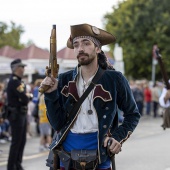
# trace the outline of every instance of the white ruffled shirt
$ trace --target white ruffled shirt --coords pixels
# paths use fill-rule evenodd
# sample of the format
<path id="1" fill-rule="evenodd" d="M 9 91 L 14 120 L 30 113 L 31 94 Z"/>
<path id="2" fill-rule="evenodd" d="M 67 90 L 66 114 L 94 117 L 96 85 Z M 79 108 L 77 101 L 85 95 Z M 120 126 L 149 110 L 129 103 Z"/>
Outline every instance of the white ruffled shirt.
<path id="1" fill-rule="evenodd" d="M 73 126 L 70 130 L 74 133 L 89 133 L 98 131 L 98 120 L 96 111 L 93 105 L 93 99 L 94 89 L 93 89 L 86 98 L 82 104 L 81 107 L 80 111 L 76 120 Z M 87 89 L 91 82 L 94 76 L 94 75 L 89 79 L 87 83 L 83 80 L 81 73 L 81 68 L 79 68 L 79 73 L 76 85 L 77 86 L 78 94 L 79 96 L 83 96 L 82 95 L 86 89 Z M 93 112 L 92 114 L 88 114 L 88 110 L 92 110 Z M 89 101 L 90 103 L 91 101 L 91 107 L 90 105 Z"/>
<path id="2" fill-rule="evenodd" d="M 162 108 L 166 108 L 170 107 L 170 101 L 168 100 L 165 104 L 164 100 L 165 94 L 166 96 L 167 89 L 165 88 L 163 88 L 161 95 L 159 99 L 159 102 L 160 106 L 164 107 Z"/>

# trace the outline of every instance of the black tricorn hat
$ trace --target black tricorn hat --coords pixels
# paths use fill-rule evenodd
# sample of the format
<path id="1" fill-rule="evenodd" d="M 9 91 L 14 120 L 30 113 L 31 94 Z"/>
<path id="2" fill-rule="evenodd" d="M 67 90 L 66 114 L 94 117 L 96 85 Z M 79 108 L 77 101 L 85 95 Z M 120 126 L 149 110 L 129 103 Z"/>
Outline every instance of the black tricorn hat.
<path id="1" fill-rule="evenodd" d="M 71 33 L 70 37 L 67 42 L 67 47 L 72 49 L 74 48 L 73 45 L 73 40 L 75 37 L 84 36 L 90 36 L 95 38 L 98 39 L 101 44 L 101 46 L 106 45 L 112 43 L 114 43 L 116 40 L 115 36 L 114 36 L 108 32 L 105 31 L 94 26 L 92 26 L 88 24 L 81 24 L 79 25 L 75 25 L 71 26 Z"/>
<path id="2" fill-rule="evenodd" d="M 26 65 L 27 64 L 23 64 L 21 60 L 22 59 L 16 59 L 12 61 L 11 64 L 11 68 L 15 66 L 19 66 L 17 67 L 21 66 L 25 67 Z"/>

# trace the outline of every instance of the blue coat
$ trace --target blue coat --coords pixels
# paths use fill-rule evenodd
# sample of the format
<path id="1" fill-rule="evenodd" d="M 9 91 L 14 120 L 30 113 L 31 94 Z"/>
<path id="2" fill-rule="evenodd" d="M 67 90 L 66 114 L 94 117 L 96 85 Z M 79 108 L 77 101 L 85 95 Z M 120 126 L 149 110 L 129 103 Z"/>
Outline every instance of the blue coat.
<path id="1" fill-rule="evenodd" d="M 113 70 L 106 70 L 96 85 L 94 89 L 93 102 L 98 118 L 98 141 L 99 163 L 104 162 L 107 158 L 106 148 L 103 147 L 103 143 L 105 136 L 109 135 L 118 141 L 122 143 L 128 138 L 138 124 L 140 118 L 140 114 L 138 110 L 130 88 L 128 82 L 124 76 L 120 72 Z M 55 148 L 60 143 L 64 140 L 65 132 L 70 126 L 71 122 L 75 120 L 72 118 L 70 122 L 67 119 L 69 112 L 75 103 L 79 98 L 77 91 L 76 84 L 76 79 L 78 72 L 78 68 L 75 68 L 75 70 L 72 70 L 65 73 L 60 74 L 58 80 L 58 89 L 50 93 L 45 93 L 45 99 L 47 110 L 47 115 L 50 123 L 55 130 L 59 132 L 58 140 L 53 143 L 51 149 Z M 122 125 L 118 126 L 118 118 L 117 107 L 124 112 L 124 120 Z"/>

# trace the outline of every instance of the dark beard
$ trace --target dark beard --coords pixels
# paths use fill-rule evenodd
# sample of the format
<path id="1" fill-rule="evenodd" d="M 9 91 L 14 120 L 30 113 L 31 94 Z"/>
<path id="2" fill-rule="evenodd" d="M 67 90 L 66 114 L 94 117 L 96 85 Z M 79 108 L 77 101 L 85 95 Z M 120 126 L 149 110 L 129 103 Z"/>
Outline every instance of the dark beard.
<path id="1" fill-rule="evenodd" d="M 93 63 L 91 62 L 95 59 L 93 58 L 89 58 L 88 60 L 84 60 L 78 61 L 80 66 L 81 64 L 82 66 L 85 65 L 89 65 L 91 63 Z"/>
<path id="2" fill-rule="evenodd" d="M 93 62 L 91 61 L 93 61 L 95 57 L 89 58 L 89 55 L 86 53 L 78 53 L 80 54 L 76 57 L 79 58 L 79 56 L 84 55 L 88 57 L 88 59 L 86 60 L 78 60 L 79 65 L 83 65 L 81 66 L 85 65 L 89 65 L 89 64 Z"/>

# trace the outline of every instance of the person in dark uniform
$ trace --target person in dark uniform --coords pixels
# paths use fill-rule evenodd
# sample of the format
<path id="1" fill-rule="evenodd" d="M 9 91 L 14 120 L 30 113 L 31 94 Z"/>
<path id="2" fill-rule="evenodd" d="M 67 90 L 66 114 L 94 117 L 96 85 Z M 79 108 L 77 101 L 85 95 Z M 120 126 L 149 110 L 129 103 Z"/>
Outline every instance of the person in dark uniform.
<path id="1" fill-rule="evenodd" d="M 15 59 L 15 60 L 11 62 L 11 66 L 12 74 L 9 80 L 7 87 L 7 91 L 8 111 L 8 118 L 10 122 L 12 139 L 10 147 L 8 161 L 7 170 L 24 170 L 21 164 L 25 145 L 26 141 L 26 136 L 27 116 L 27 106 L 29 99 L 28 93 L 27 95 L 26 92 L 26 87 L 22 80 L 22 79 L 24 72 L 24 68 L 26 65 L 22 63 L 20 59 Z"/>

